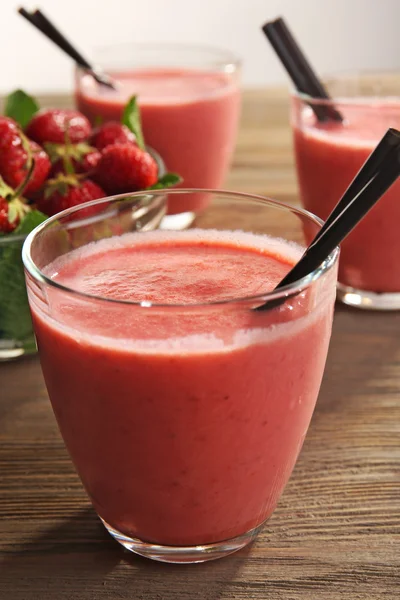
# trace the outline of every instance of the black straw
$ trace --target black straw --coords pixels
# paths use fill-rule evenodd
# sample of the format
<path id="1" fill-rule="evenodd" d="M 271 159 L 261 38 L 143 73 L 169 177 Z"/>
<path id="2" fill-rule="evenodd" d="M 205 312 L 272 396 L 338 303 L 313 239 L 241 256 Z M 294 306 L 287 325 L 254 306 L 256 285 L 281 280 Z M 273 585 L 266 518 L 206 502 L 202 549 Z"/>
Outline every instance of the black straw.
<path id="1" fill-rule="evenodd" d="M 389 159 L 394 147 L 397 147 L 399 143 L 399 137 L 398 132 L 394 129 L 388 129 L 384 136 L 370 155 L 355 178 L 351 183 L 340 200 L 336 205 L 326 220 L 323 226 L 319 231 L 314 239 L 314 243 L 338 217 L 364 187 L 368 183 L 370 179 L 377 175 L 384 165 L 386 160 Z"/>
<path id="2" fill-rule="evenodd" d="M 382 196 L 385 192 L 396 180 L 400 174 L 400 132 L 391 128 L 386 133 L 358 173 L 330 215 L 321 229 L 307 248 L 301 258 L 275 288 L 276 291 L 287 285 L 292 284 L 311 273 L 320 266 Z M 275 307 L 285 302 L 287 297 L 274 300 L 270 300 L 254 310 L 263 310 Z"/>
<path id="3" fill-rule="evenodd" d="M 116 90 L 116 85 L 108 75 L 95 69 L 69 41 L 65 37 L 45 15 L 38 9 L 30 13 L 22 7 L 18 9 L 18 13 L 31 23 L 35 27 L 69 56 L 81 67 L 90 73 L 98 83 Z"/>
<path id="4" fill-rule="evenodd" d="M 266 23 L 262 28 L 264 33 L 270 42 L 298 91 L 313 98 L 331 101 L 331 99 L 319 78 L 317 76 L 282 18 L 279 18 L 274 21 Z M 318 120 L 322 122 L 330 120 L 341 122 L 343 121 L 343 117 L 333 105 L 321 103 L 312 103 L 311 106 Z"/>

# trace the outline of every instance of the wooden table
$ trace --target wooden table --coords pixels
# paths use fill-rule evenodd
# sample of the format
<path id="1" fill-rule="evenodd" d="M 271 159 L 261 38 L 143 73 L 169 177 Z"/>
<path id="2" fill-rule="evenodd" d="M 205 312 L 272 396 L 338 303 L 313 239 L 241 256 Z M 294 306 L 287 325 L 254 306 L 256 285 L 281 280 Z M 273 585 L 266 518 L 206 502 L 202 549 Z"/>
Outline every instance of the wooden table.
<path id="1" fill-rule="evenodd" d="M 400 313 L 380 314 L 337 307 L 326 373 L 309 434 L 292 477 L 274 515 L 254 545 L 223 560 L 203 565 L 177 566 L 160 565 L 124 552 L 105 532 L 91 508 L 61 441 L 45 390 L 37 357 L 0 365 L 0 600 L 101 600 L 105 599 L 168 600 L 282 599 L 287 600 L 370 600 L 400 597 Z M 228 184 L 230 188 L 265 194 L 287 201 L 296 201 L 296 188 L 284 92 L 246 92 L 243 118 L 234 165 Z M 60 105 L 68 99 L 58 99 Z"/>

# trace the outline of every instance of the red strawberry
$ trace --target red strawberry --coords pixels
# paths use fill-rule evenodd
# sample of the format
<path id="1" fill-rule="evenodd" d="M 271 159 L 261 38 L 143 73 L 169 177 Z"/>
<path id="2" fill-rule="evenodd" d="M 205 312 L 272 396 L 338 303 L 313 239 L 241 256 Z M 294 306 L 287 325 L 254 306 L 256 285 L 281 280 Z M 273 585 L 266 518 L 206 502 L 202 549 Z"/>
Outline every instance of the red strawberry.
<path id="1" fill-rule="evenodd" d="M 17 226 L 19 222 L 19 218 L 17 216 L 13 219 L 9 212 L 9 202 L 4 198 L 0 196 L 0 233 L 11 233 Z"/>
<path id="2" fill-rule="evenodd" d="M 101 150 L 107 146 L 114 144 L 136 143 L 136 137 L 128 128 L 128 127 L 117 121 L 109 121 L 94 129 L 90 139 L 90 144 L 100 150 Z"/>
<path id="3" fill-rule="evenodd" d="M 0 153 L 2 152 L 3 148 L 7 148 L 16 134 L 18 134 L 18 127 L 16 122 L 10 118 L 2 116 L 0 116 Z"/>
<path id="4" fill-rule="evenodd" d="M 82 160 L 79 167 L 78 172 L 83 173 L 90 173 L 95 170 L 101 158 L 101 153 L 96 150 L 85 155 Z"/>
<path id="5" fill-rule="evenodd" d="M 22 138 L 18 133 L 9 136 L 8 144 L 4 143 L 0 153 L 0 174 L 11 187 L 16 188 L 20 186 L 27 176 L 29 167 L 29 156 L 28 145 L 30 149 L 31 155 L 35 162 L 33 171 L 27 184 L 23 191 L 24 196 L 31 197 L 43 184 L 50 170 L 51 165 L 50 160 L 46 152 L 37 143 Z"/>
<path id="6" fill-rule="evenodd" d="M 74 110 L 48 109 L 43 109 L 34 115 L 26 129 L 26 133 L 28 137 L 41 144 L 48 142 L 60 144 L 65 143 L 67 133 L 70 143 L 74 144 L 87 139 L 91 132 L 91 127 L 87 118 L 79 112 Z"/>
<path id="7" fill-rule="evenodd" d="M 102 152 L 102 155 L 92 178 L 101 185 L 106 192 L 115 194 L 140 190 L 144 189 L 156 183 L 158 178 L 158 169 L 155 161 L 150 154 L 142 150 L 138 147 L 132 144 L 114 144 L 106 147 Z"/>
<path id="8" fill-rule="evenodd" d="M 0 176 L 0 234 L 4 234 L 11 233 L 19 224 L 21 220 L 30 209 L 30 207 L 23 203 L 20 198 L 16 196 L 14 190 L 6 184 Z"/>
<path id="9" fill-rule="evenodd" d="M 105 193 L 99 186 L 89 179 L 81 181 L 74 175 L 58 175 L 55 179 L 49 180 L 42 197 L 37 200 L 37 205 L 38 209 L 50 216 L 54 215 L 64 210 L 96 199 L 105 197 Z M 82 210 L 79 214 L 79 218 L 91 216 L 99 211 L 98 207 L 92 207 Z"/>

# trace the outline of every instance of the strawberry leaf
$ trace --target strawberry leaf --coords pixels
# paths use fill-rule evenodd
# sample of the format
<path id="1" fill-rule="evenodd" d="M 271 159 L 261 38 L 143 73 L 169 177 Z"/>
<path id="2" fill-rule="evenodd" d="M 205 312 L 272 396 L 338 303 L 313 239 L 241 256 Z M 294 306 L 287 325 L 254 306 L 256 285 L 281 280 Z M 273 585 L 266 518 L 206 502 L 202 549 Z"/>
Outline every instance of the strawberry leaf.
<path id="1" fill-rule="evenodd" d="M 182 181 L 182 178 L 178 174 L 174 173 L 167 173 L 159 179 L 156 184 L 155 184 L 145 189 L 150 190 L 162 189 L 172 187 L 176 185 Z"/>
<path id="2" fill-rule="evenodd" d="M 5 108 L 5 115 L 12 118 L 24 129 L 38 110 L 39 110 L 39 106 L 35 99 L 27 94 L 22 90 L 17 90 L 6 97 Z"/>
<path id="3" fill-rule="evenodd" d="M 28 212 L 20 222 L 18 226 L 14 231 L 13 234 L 28 234 L 36 227 L 48 218 L 48 216 L 39 211 L 35 209 Z"/>
<path id="4" fill-rule="evenodd" d="M 45 142 L 43 145 L 44 148 L 49 157 L 52 164 L 56 162 L 61 157 L 65 154 L 65 148 L 63 144 L 59 144 L 50 142 Z"/>
<path id="5" fill-rule="evenodd" d="M 92 152 L 96 150 L 96 149 L 85 142 L 81 142 L 76 144 L 72 144 L 68 145 L 46 142 L 44 144 L 44 148 L 49 156 L 52 163 L 56 162 L 60 159 L 62 159 L 67 156 L 72 159 L 79 161 L 87 154 Z"/>
<path id="6" fill-rule="evenodd" d="M 51 197 L 53 193 L 57 192 L 64 197 L 69 191 L 70 187 L 75 187 L 79 185 L 80 181 L 80 177 L 73 174 L 59 174 L 54 178 L 47 181 L 45 187 L 44 194 L 44 198 L 47 199 Z"/>
<path id="7" fill-rule="evenodd" d="M 122 123 L 127 126 L 130 131 L 135 135 L 137 144 L 140 149 L 144 150 L 145 148 L 144 140 L 141 123 L 141 119 L 139 106 L 137 100 L 137 96 L 133 96 L 129 100 L 124 109 L 122 117 Z"/>
<path id="8" fill-rule="evenodd" d="M 0 197 L 1 197 L 7 200 L 9 198 L 13 196 L 14 192 L 14 190 L 9 186 L 6 183 L 0 175 Z"/>
<path id="9" fill-rule="evenodd" d="M 8 219 L 11 224 L 15 222 L 18 217 L 18 211 L 17 206 L 15 202 L 11 201 L 8 205 Z"/>
<path id="10" fill-rule="evenodd" d="M 96 151 L 96 148 L 89 145 L 88 143 L 84 142 L 80 142 L 74 145 L 71 145 L 70 150 L 71 155 L 72 157 L 77 159 L 77 160 L 81 159 L 86 155 L 91 152 Z"/>

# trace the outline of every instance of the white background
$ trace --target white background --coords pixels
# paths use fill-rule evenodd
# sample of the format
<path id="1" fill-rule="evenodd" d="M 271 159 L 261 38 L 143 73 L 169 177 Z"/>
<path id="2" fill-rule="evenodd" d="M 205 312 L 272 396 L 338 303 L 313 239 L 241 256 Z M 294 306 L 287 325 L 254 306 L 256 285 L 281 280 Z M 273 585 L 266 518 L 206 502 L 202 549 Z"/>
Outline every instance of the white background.
<path id="1" fill-rule="evenodd" d="M 260 30 L 261 23 L 280 15 L 284 16 L 312 62 L 320 73 L 352 68 L 400 68 L 400 0 L 37 0 L 40 7 L 81 50 L 90 54 L 91 48 L 104 44 L 131 41 L 174 41 L 207 43 L 229 48 L 241 56 L 244 62 L 244 84 L 254 86 L 286 82 L 285 74 Z M 0 0 L 0 94 L 21 86 L 31 92 L 44 91 L 70 90 L 72 83 L 71 61 L 33 29 L 31 25 L 16 13 L 17 2 L 11 0 Z M 22 0 L 28 10 L 37 7 Z"/>

